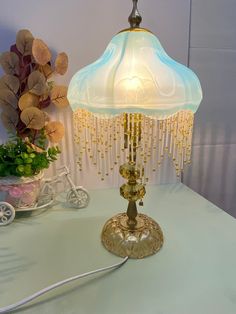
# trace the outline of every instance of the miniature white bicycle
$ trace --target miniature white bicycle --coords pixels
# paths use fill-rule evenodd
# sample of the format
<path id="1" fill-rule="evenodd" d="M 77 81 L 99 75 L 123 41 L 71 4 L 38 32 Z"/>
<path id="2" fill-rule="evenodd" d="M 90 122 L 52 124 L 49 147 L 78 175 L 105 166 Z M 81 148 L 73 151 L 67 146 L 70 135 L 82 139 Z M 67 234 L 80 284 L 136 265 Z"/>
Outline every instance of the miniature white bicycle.
<path id="1" fill-rule="evenodd" d="M 81 186 L 75 186 L 74 182 L 72 181 L 68 167 L 64 166 L 58 169 L 61 171 L 58 175 L 48 179 L 43 179 L 38 199 L 36 203 L 33 207 L 20 207 L 14 208 L 14 206 L 9 203 L 4 201 L 0 201 L 0 226 L 8 225 L 14 220 L 16 211 L 19 212 L 27 211 L 42 210 L 48 207 L 53 204 L 57 195 L 56 188 L 56 184 L 63 182 L 64 176 L 70 187 L 66 194 L 66 200 L 67 204 L 71 207 L 78 208 L 78 209 L 87 207 L 90 199 L 88 191 Z"/>

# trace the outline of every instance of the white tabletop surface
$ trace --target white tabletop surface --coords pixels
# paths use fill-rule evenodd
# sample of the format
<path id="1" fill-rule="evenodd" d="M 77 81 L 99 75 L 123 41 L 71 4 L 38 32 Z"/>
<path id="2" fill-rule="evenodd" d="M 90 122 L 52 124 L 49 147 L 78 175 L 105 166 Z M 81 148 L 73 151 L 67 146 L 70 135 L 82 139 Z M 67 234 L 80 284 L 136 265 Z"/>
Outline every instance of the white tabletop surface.
<path id="1" fill-rule="evenodd" d="M 74 282 L 43 296 L 14 313 L 87 314 L 236 314 L 236 220 L 182 184 L 149 186 L 142 211 L 156 220 L 162 227 L 165 238 L 164 246 L 156 255 L 140 260 L 130 260 L 121 268 Z M 100 232 L 105 221 L 113 215 L 126 209 L 126 201 L 121 198 L 117 189 L 90 191 L 91 201 L 88 209 L 76 210 L 57 205 L 42 214 L 33 217 L 17 219 L 9 226 L 0 228 L 0 307 L 13 303 L 55 282 L 71 276 L 116 263 L 121 260 L 104 249 L 100 242 Z"/>

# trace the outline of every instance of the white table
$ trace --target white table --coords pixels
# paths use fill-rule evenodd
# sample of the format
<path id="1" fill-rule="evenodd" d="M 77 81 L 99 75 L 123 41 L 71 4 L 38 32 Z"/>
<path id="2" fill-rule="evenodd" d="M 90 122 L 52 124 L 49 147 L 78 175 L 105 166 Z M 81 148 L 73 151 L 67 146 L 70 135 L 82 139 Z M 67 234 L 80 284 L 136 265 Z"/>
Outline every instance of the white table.
<path id="1" fill-rule="evenodd" d="M 41 297 L 22 309 L 19 313 L 83 314 L 236 314 L 236 220 L 182 184 L 148 187 L 143 209 L 142 211 L 158 221 L 164 231 L 165 243 L 160 252 L 153 256 L 140 260 L 129 260 L 122 268 L 78 281 L 60 288 Z M 119 195 L 118 189 L 90 191 L 91 201 L 88 208 L 78 211 L 57 206 L 37 216 L 15 220 L 10 226 L 0 228 L 0 307 L 16 301 L 50 284 L 68 277 L 118 262 L 120 258 L 108 253 L 100 243 L 100 232 L 105 221 L 114 214 L 125 210 L 127 204 Z"/>

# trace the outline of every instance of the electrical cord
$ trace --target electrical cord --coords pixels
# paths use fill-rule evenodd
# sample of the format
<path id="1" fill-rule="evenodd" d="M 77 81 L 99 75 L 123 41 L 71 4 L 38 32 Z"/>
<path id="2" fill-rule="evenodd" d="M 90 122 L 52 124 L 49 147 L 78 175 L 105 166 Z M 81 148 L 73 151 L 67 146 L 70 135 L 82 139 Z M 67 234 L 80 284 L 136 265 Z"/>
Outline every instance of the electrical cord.
<path id="1" fill-rule="evenodd" d="M 6 313 L 10 311 L 14 310 L 28 303 L 42 295 L 46 293 L 63 285 L 76 280 L 82 278 L 101 272 L 120 267 L 121 266 L 127 262 L 128 258 L 129 257 L 125 257 L 122 261 L 116 264 L 106 267 L 95 270 L 71 277 L 69 278 L 53 284 L 47 287 L 42 289 L 35 293 L 13 304 L 0 308 L 0 313 Z"/>

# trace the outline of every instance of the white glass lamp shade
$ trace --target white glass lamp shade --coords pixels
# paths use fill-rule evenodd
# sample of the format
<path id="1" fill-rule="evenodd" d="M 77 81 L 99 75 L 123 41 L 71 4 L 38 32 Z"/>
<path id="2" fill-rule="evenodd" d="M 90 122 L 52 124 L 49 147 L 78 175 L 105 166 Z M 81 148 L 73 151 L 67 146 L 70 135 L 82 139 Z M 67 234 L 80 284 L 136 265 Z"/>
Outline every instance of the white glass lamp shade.
<path id="1" fill-rule="evenodd" d="M 69 101 L 73 110 L 82 109 L 98 114 L 113 115 L 124 113 L 141 113 L 147 116 L 163 119 L 180 111 L 185 110 L 196 112 L 202 98 L 202 92 L 199 80 L 195 74 L 187 67 L 173 60 L 167 55 L 156 36 L 144 29 L 129 30 L 121 32 L 114 36 L 103 54 L 98 60 L 82 69 L 74 75 L 69 85 L 68 96 Z"/>

